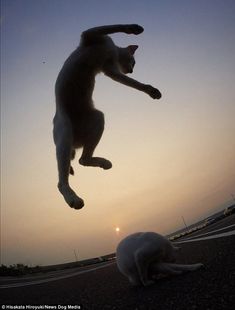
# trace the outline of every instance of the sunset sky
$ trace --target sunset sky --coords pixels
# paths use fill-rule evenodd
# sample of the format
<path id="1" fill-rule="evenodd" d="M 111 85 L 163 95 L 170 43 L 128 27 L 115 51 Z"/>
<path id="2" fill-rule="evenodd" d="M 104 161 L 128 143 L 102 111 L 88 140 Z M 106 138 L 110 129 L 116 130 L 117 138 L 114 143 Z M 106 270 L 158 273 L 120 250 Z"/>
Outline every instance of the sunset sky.
<path id="1" fill-rule="evenodd" d="M 138 231 L 155 231 L 165 235 L 183 227 L 182 215 L 188 225 L 232 203 L 232 196 L 235 192 L 235 80 L 235 0 L 206 0 L 136 0 L 110 1 L 85 0 L 1 0 L 1 227 L 1 263 L 6 264 L 22 263 L 32 265 L 46 265 L 75 261 L 74 253 L 76 249 L 79 259 L 103 255 L 114 251 L 118 241 L 128 234 Z M 81 32 L 91 27 L 117 23 L 139 23 L 146 30 L 139 36 L 116 34 L 112 36 L 117 45 L 139 44 L 139 48 L 136 52 L 136 65 L 132 78 L 159 88 L 163 96 L 161 100 L 153 100 L 145 94 L 117 83 L 102 74 L 97 76 L 94 97 L 96 107 L 105 113 L 106 127 L 95 154 L 111 160 L 114 168 L 106 171 L 98 168 L 83 167 L 78 164 L 80 149 L 73 164 L 75 176 L 70 178 L 72 187 L 85 202 L 85 207 L 77 212 L 68 206 L 57 189 L 57 169 L 52 132 L 52 120 L 55 112 L 54 83 L 64 61 L 77 46 Z"/>

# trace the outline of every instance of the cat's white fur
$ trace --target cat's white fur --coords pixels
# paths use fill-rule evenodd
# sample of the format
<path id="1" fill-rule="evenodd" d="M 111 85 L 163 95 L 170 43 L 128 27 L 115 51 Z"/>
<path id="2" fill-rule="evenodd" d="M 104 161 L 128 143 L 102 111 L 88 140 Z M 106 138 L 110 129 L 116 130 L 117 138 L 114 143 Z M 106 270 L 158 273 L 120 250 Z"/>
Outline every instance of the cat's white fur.
<path id="1" fill-rule="evenodd" d="M 85 166 L 93 166 L 100 167 L 104 169 L 110 169 L 112 166 L 111 162 L 101 157 L 93 157 L 94 151 L 102 135 L 104 128 L 104 116 L 102 112 L 95 109 L 92 99 L 92 95 L 95 84 L 95 75 L 102 72 L 113 80 L 146 93 L 154 99 L 160 99 L 161 95 L 158 89 L 146 84 L 141 83 L 127 76 L 126 73 L 132 73 L 135 63 L 134 54 L 138 46 L 132 45 L 125 48 L 117 47 L 108 35 L 118 32 L 137 35 L 143 32 L 144 29 L 140 26 L 135 24 L 130 25 L 115 25 L 96 27 L 83 32 L 79 46 L 69 57 L 65 62 L 58 76 L 55 87 L 56 103 L 56 113 L 54 119 L 54 127 L 53 131 L 58 167 L 59 177 L 58 188 L 68 205 L 75 209 L 79 209 L 84 206 L 84 202 L 71 188 L 69 184 L 69 173 L 74 174 L 73 169 L 70 164 L 71 159 L 74 159 L 76 149 L 82 146 L 83 150 L 79 163 Z"/>
<path id="2" fill-rule="evenodd" d="M 154 283 L 154 279 L 156 279 L 159 274 L 170 275 L 177 275 L 187 271 L 193 271 L 200 268 L 204 265 L 200 263 L 194 264 L 175 264 L 176 252 L 180 249 L 174 246 L 169 240 L 161 235 L 154 232 L 139 232 L 128 236 L 121 241 L 118 246 L 116 251 L 117 263 L 118 268 L 123 275 L 127 277 L 132 285 L 142 285 L 147 286 Z"/>

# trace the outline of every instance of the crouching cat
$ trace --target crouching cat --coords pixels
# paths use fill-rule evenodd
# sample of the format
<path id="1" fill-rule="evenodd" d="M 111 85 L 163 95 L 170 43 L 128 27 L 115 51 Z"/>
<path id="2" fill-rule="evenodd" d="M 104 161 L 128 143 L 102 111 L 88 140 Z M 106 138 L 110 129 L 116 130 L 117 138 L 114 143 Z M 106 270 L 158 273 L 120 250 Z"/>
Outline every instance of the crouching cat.
<path id="1" fill-rule="evenodd" d="M 176 252 L 179 248 L 173 246 L 169 240 L 159 234 L 152 232 L 139 232 L 128 236 L 121 241 L 118 246 L 116 251 L 117 263 L 118 268 L 122 274 L 128 278 L 130 283 L 135 286 L 140 285 L 148 286 L 154 283 L 154 279 L 156 279 L 159 274 L 168 275 L 177 275 L 187 271 L 193 271 L 200 268 L 204 265 L 200 263 L 194 264 L 178 264 L 174 263 L 176 257 L 175 256 Z"/>
<path id="2" fill-rule="evenodd" d="M 75 174 L 70 162 L 75 156 L 75 151 L 78 147 L 83 149 L 79 164 L 86 166 L 98 167 L 109 170 L 112 166 L 111 162 L 101 157 L 93 157 L 94 151 L 101 138 L 104 128 L 104 116 L 102 112 L 95 109 L 92 99 L 92 95 L 95 84 L 95 77 L 98 73 L 102 72 L 113 80 L 138 90 L 144 92 L 154 99 L 160 99 L 161 93 L 155 88 L 150 85 L 141 83 L 127 76 L 128 73 L 132 73 L 135 63 L 134 54 L 138 46 L 136 45 L 131 45 L 125 48 L 117 47 L 108 35 L 119 32 L 138 35 L 145 30 L 140 26 L 135 24 L 128 25 L 114 25 L 97 27 L 84 31 L 81 35 L 80 45 L 69 57 L 65 62 L 59 74 L 55 85 L 56 109 L 53 133 L 56 150 L 59 177 L 58 188 L 68 205 L 75 209 L 79 209 L 84 206 L 84 202 L 71 188 L 69 184 L 69 174 Z"/>

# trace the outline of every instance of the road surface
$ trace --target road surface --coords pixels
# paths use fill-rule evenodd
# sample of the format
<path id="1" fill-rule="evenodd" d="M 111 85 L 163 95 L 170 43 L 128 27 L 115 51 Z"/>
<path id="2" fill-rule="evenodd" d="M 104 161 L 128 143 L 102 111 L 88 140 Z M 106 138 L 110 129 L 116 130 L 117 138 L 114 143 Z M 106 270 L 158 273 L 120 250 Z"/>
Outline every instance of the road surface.
<path id="1" fill-rule="evenodd" d="M 0 284 L 0 297 L 5 309 L 14 309 L 13 305 L 26 306 L 21 309 L 36 309 L 32 306 L 38 306 L 42 309 L 60 309 L 67 310 L 71 309 L 102 310 L 108 309 L 125 310 L 217 310 L 227 310 L 234 309 L 235 301 L 235 214 L 178 240 L 177 245 L 182 247 L 177 261 L 183 263 L 196 263 L 201 262 L 205 265 L 204 269 L 178 276 L 163 278 L 157 281 L 154 286 L 132 288 L 126 278 L 118 272 L 115 262 L 60 272 L 51 273 L 46 275 L 17 278 L 2 278 Z"/>

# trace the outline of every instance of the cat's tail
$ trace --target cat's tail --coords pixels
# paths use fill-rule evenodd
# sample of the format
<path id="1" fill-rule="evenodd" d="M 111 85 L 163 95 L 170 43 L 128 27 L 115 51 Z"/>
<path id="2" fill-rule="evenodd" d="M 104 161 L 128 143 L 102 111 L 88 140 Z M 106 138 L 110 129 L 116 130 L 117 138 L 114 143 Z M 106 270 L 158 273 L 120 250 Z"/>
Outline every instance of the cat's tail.
<path id="1" fill-rule="evenodd" d="M 74 170 L 72 166 L 70 166 L 70 172 L 68 172 L 72 175 L 74 175 Z"/>
<path id="2" fill-rule="evenodd" d="M 71 159 L 72 161 L 75 157 L 76 153 L 75 149 L 72 149 L 71 154 Z M 72 166 L 70 164 L 70 169 L 69 173 L 72 175 L 74 175 L 74 170 Z"/>

